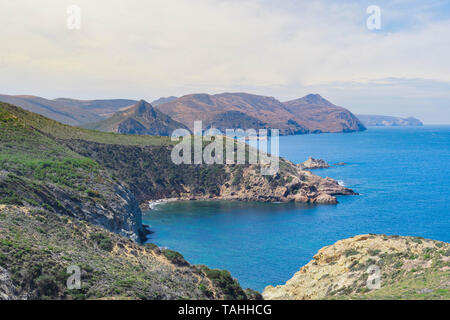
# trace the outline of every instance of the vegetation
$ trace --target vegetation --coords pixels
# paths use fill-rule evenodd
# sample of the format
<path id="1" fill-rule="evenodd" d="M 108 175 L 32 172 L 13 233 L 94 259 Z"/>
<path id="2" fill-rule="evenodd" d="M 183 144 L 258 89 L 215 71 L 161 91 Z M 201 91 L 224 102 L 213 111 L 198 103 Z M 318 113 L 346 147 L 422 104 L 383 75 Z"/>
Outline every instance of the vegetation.
<path id="1" fill-rule="evenodd" d="M 217 283 L 208 277 L 198 268 L 185 264 L 172 263 L 173 257 L 183 257 L 178 253 L 166 250 L 161 251 L 154 245 L 141 246 L 125 238 L 80 220 L 58 215 L 44 210 L 32 210 L 21 207 L 0 206 L 0 267 L 6 270 L 13 284 L 11 289 L 16 298 L 41 299 L 212 299 L 228 298 L 233 299 L 243 299 L 247 297 L 237 283 L 229 277 L 219 279 Z M 68 289 L 66 283 L 70 275 L 67 271 L 68 266 L 78 266 L 81 270 L 81 289 Z"/>

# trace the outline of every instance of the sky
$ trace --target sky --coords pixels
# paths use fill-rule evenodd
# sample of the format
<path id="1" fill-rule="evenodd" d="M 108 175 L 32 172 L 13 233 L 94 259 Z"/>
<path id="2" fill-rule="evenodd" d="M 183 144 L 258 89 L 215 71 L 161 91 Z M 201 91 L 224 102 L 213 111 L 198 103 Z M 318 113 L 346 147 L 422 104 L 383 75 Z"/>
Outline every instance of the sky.
<path id="1" fill-rule="evenodd" d="M 121 98 L 153 100 L 163 96 L 180 96 L 192 93 L 244 92 L 272 96 L 282 101 L 298 98 L 310 93 L 318 93 L 335 104 L 346 107 L 356 114 L 379 114 L 417 117 L 427 124 L 450 124 L 450 0 L 373 0 L 369 1 L 329 0 L 116 0 L 0 0 L 0 94 L 27 94 L 51 98 L 66 97 L 83 99 Z M 380 29 L 367 28 L 367 20 L 372 16 L 366 10 L 371 4 L 380 8 Z M 80 9 L 79 28 L 74 28 L 74 11 L 67 10 L 73 4 Z"/>

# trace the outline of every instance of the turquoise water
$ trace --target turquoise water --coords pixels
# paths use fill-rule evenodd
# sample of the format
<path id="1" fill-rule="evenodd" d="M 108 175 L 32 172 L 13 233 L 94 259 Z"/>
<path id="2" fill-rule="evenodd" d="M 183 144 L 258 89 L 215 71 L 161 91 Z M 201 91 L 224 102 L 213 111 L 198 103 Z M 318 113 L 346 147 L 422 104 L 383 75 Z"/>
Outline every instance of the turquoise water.
<path id="1" fill-rule="evenodd" d="M 335 178 L 362 195 L 356 196 L 339 197 L 339 204 L 330 206 L 312 206 L 289 204 L 269 204 L 216 201 L 171 203 L 159 206 L 157 210 L 145 213 L 144 220 L 155 232 L 149 241 L 180 252 L 192 263 L 205 264 L 213 268 L 227 269 L 238 279 L 242 286 L 260 290 L 269 285 L 284 284 L 302 266 L 312 259 L 317 250 L 338 240 L 362 233 L 377 233 L 420 236 L 450 242 L 450 189 L 448 180 L 450 176 L 450 126 L 427 126 L 414 128 L 372 128 L 362 133 L 306 135 L 280 137 L 280 154 L 294 162 L 303 162 L 309 155 L 334 163 L 344 161 L 347 165 L 314 171 L 319 175 Z"/>

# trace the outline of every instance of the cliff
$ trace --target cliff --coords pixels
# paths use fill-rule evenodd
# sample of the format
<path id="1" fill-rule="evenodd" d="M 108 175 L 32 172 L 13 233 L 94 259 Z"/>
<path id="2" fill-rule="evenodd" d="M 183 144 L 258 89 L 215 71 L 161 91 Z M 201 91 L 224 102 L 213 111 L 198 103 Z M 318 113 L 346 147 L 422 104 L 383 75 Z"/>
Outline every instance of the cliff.
<path id="1" fill-rule="evenodd" d="M 450 244 L 443 242 L 414 237 L 408 237 L 377 235 L 358 235 L 352 238 L 341 240 L 332 245 L 320 249 L 312 261 L 303 267 L 284 285 L 266 287 L 263 293 L 264 299 L 285 299 L 289 300 L 308 299 L 450 299 Z M 376 281 L 369 277 L 368 267 L 380 269 L 380 288 L 374 287 Z M 367 286 L 368 279 L 372 286 Z"/>

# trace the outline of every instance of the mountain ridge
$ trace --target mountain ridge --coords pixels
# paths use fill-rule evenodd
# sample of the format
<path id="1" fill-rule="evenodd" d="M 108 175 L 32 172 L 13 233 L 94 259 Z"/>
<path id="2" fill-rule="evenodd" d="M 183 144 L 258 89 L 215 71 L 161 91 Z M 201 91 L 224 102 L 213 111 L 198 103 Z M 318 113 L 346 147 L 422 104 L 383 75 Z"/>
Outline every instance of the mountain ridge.
<path id="1" fill-rule="evenodd" d="M 160 111 L 144 100 L 140 100 L 133 106 L 129 107 L 124 110 L 114 113 L 113 116 L 104 120 L 94 123 L 83 125 L 84 128 L 108 132 L 113 132 L 125 134 L 153 135 L 156 136 L 170 136 L 175 129 L 189 129 L 181 123 L 174 120 L 169 116 Z"/>
<path id="2" fill-rule="evenodd" d="M 258 128 L 279 129 L 281 135 L 330 132 L 349 132 L 362 131 L 366 129 L 362 123 L 347 109 L 335 105 L 318 95 L 310 95 L 294 100 L 282 102 L 272 97 L 251 94 L 242 92 L 232 93 L 227 92 L 213 95 L 203 93 L 186 95 L 172 101 L 158 105 L 158 109 L 192 129 L 194 120 L 202 120 L 205 127 L 213 127 L 222 130 L 231 126 L 220 116 L 228 112 L 241 112 L 242 116 L 241 123 L 246 124 L 242 129 L 249 129 L 251 123 L 259 122 Z M 252 120 L 244 119 L 244 115 Z"/>
<path id="3" fill-rule="evenodd" d="M 204 93 L 190 94 L 178 98 L 171 96 L 154 100 L 152 106 L 192 130 L 192 124 L 194 120 L 203 120 L 204 128 L 231 129 L 280 129 L 281 135 L 331 132 L 351 132 L 365 130 L 365 128 L 351 112 L 344 108 L 336 106 L 317 94 L 311 94 L 299 99 L 282 102 L 273 97 L 258 95 L 242 92 L 232 93 L 226 92 L 213 95 Z M 139 101 L 127 99 L 112 99 L 82 100 L 66 98 L 59 98 L 51 100 L 34 96 L 21 95 L 17 96 L 0 95 L 0 101 L 20 106 L 27 110 L 41 114 L 65 124 L 83 126 L 104 120 L 136 104 Z M 130 130 L 134 125 L 137 132 L 145 131 L 144 127 L 135 121 L 130 120 L 124 126 Z"/>

